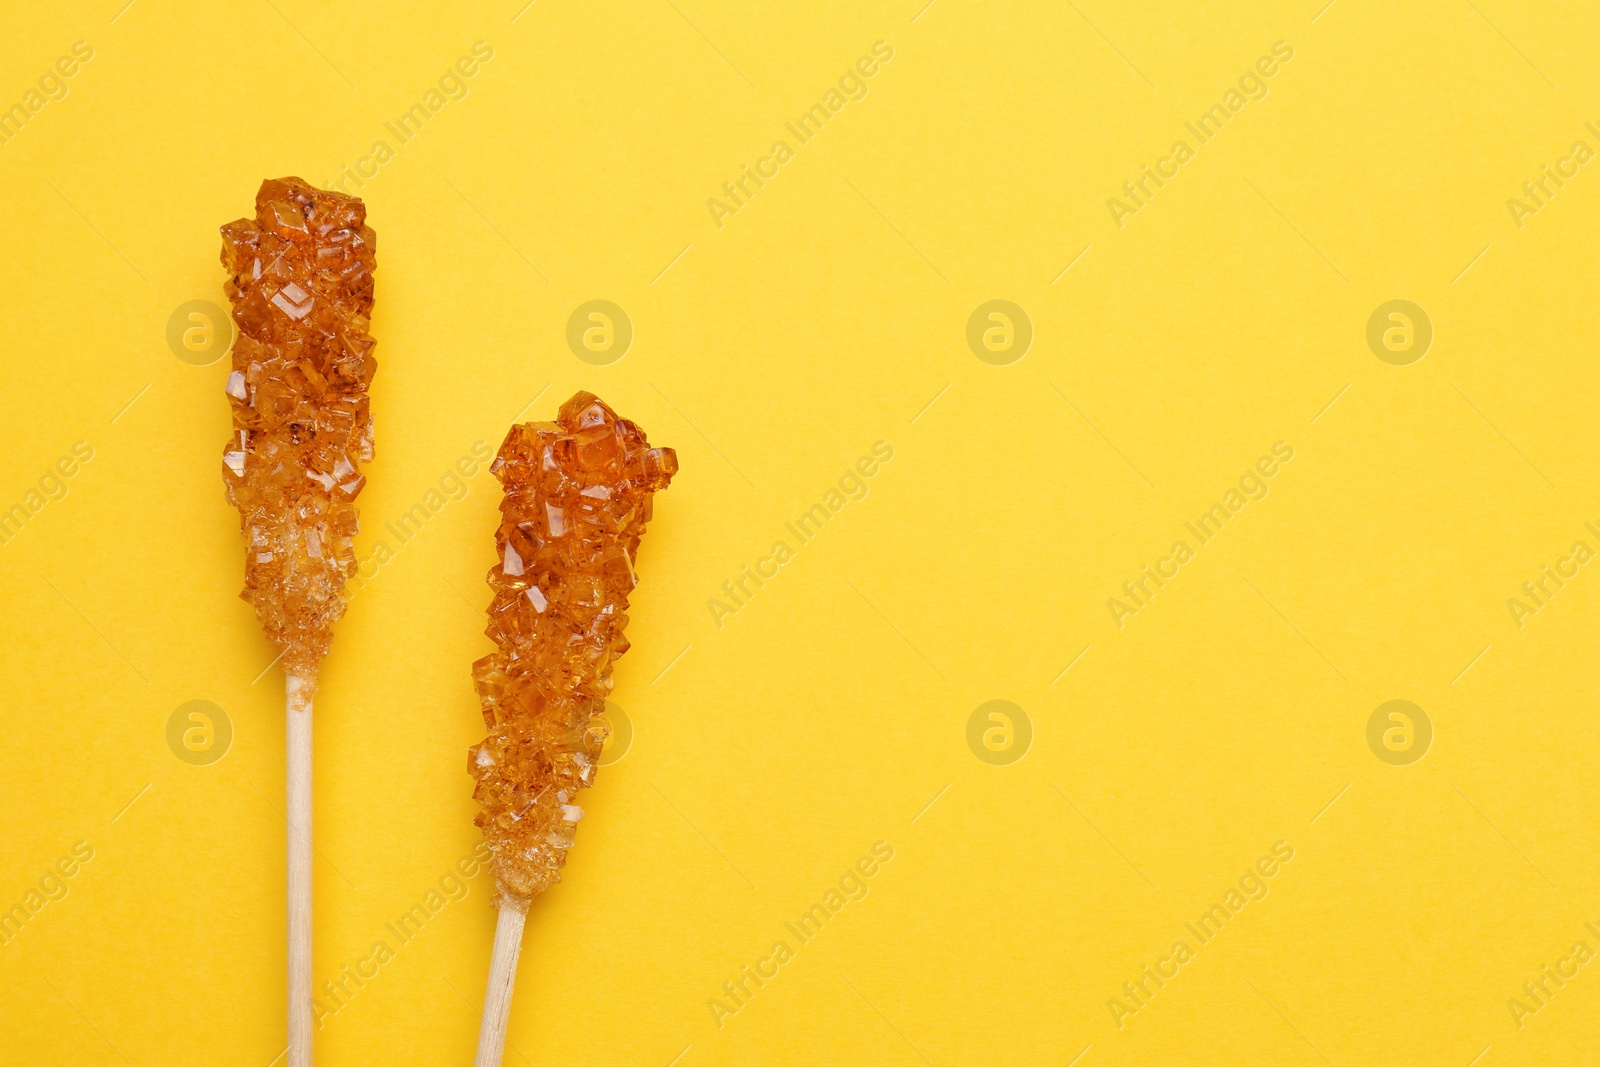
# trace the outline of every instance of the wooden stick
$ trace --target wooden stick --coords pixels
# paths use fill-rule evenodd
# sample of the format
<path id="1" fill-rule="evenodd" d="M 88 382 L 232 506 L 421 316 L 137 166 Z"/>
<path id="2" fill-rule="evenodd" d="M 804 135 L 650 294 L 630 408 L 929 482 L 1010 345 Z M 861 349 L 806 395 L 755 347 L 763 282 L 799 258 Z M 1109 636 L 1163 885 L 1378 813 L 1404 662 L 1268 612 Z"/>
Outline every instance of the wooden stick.
<path id="1" fill-rule="evenodd" d="M 526 911 L 506 902 L 498 906 L 498 917 L 475 1063 L 475 1067 L 500 1067 L 501 1063 Z"/>
<path id="2" fill-rule="evenodd" d="M 312 697 L 315 675 L 288 673 L 286 677 L 286 766 L 288 941 L 288 1067 L 312 1067 L 313 1055 L 312 892 Z"/>

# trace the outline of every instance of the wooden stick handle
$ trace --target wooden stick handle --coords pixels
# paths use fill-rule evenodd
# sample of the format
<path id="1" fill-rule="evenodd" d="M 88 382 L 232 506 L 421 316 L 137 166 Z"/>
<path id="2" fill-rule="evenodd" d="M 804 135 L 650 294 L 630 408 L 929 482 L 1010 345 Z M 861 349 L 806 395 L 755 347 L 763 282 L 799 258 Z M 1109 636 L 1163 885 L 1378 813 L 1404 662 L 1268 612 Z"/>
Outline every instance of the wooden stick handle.
<path id="1" fill-rule="evenodd" d="M 502 904 L 498 909 L 498 918 L 475 1063 L 475 1067 L 501 1067 L 510 1007 L 526 912 L 508 904 Z"/>
<path id="2" fill-rule="evenodd" d="M 312 694 L 315 684 L 314 676 L 291 673 L 286 675 L 286 766 L 288 949 L 288 1067 L 313 1067 L 312 886 Z"/>

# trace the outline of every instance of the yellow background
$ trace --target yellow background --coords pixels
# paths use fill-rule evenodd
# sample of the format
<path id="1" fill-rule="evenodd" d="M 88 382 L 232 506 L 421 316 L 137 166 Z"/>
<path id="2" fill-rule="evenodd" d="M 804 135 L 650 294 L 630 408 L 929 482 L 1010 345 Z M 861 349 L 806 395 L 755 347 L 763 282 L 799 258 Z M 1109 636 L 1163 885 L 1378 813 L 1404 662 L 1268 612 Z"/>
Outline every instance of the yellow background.
<path id="1" fill-rule="evenodd" d="M 1600 22 L 1591 6 L 1482 0 L 1241 4 L 816 3 L 780 9 L 703 0 L 380 7 L 270 0 L 218 5 L 110 1 L 10 8 L 0 40 L 0 103 L 10 104 L 82 39 L 95 56 L 0 152 L 0 287 L 10 314 L 0 381 L 0 507 L 19 502 L 78 440 L 95 456 L 0 552 L 8 732 L 0 761 L 0 906 L 18 902 L 78 840 L 95 855 L 0 953 L 0 1063 L 269 1066 L 285 1043 L 281 673 L 239 592 L 242 548 L 220 478 L 227 365 L 180 362 L 164 340 L 169 315 L 188 300 L 222 301 L 218 225 L 246 214 L 265 176 L 327 181 L 386 140 L 397 152 L 361 190 L 378 236 L 376 458 L 362 500 L 361 556 L 473 446 L 590 388 L 678 452 L 683 470 L 657 506 L 615 695 L 637 730 L 627 758 L 602 769 L 565 880 L 531 911 L 511 1022 L 507 1064 L 1029 1063 L 1535 1064 L 1582 1061 L 1600 1041 L 1600 964 L 1590 963 L 1519 1029 L 1506 1002 L 1600 924 L 1595 713 L 1600 576 L 1592 562 L 1518 629 L 1506 602 L 1599 523 L 1595 285 L 1600 164 L 1590 162 L 1520 229 L 1506 203 L 1600 121 Z M 468 667 L 479 656 L 497 486 L 482 472 L 355 597 L 326 664 L 316 710 L 316 977 L 360 959 L 477 841 L 464 750 L 482 734 Z M 494 920 L 482 874 L 318 1031 L 321 1064 L 467 1063 L 472 1055 Z M 1255 501 L 1119 630 L 1106 605 L 1279 440 L 1296 451 Z M 739 612 L 715 626 L 707 604 L 879 440 L 895 458 Z M 1107 1005 L 1280 839 L 1295 858 L 1120 1030 Z M 1295 57 L 1121 229 L 1106 204 L 1280 40 Z M 589 367 L 566 347 L 567 316 L 590 298 L 623 306 L 637 336 L 619 363 Z M 1392 367 L 1367 348 L 1367 317 L 1392 298 L 1419 303 L 1436 331 L 1425 359 Z M 990 366 L 966 346 L 967 316 L 990 298 L 1024 307 L 1036 334 L 1020 362 Z M 1435 729 L 1425 759 L 1391 767 L 1366 746 L 1368 716 L 1391 698 L 1418 703 Z M 194 698 L 223 707 L 235 737 L 219 763 L 192 767 L 167 748 L 168 715 Z M 968 716 L 995 698 L 1024 708 L 1034 739 L 1020 763 L 987 765 L 966 744 Z M 784 931 L 880 839 L 895 855 L 809 945 Z M 784 131 L 880 39 L 895 55 L 808 145 Z M 479 40 L 495 57 L 405 146 L 384 131 Z M 719 229 L 705 202 L 782 137 L 796 156 Z M 795 958 L 720 1028 L 706 1003 L 782 938 Z"/>

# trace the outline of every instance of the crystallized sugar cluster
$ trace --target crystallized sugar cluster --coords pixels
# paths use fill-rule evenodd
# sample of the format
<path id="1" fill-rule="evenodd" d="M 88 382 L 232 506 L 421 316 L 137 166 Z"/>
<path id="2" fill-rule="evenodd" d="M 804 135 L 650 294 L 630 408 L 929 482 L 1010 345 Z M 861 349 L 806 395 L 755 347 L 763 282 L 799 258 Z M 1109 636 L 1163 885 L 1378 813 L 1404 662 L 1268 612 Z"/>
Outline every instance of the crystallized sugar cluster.
<path id="1" fill-rule="evenodd" d="M 312 675 L 328 649 L 331 624 L 344 613 L 346 582 L 355 568 L 356 498 L 366 481 L 358 466 L 373 457 L 372 427 L 367 391 L 376 367 L 369 328 L 376 244 L 360 198 L 319 190 L 293 177 L 263 182 L 256 196 L 256 216 L 223 225 L 222 263 L 232 274 L 226 285 L 238 331 L 227 386 L 235 428 L 223 456 L 228 500 L 239 508 L 246 549 L 246 580 L 243 598 L 252 603 L 268 636 L 281 647 L 287 672 Z"/>
<path id="2" fill-rule="evenodd" d="M 499 647 L 474 665 L 474 678 L 490 736 L 469 750 L 468 765 L 482 809 L 476 819 L 492 851 L 500 903 L 519 908 L 559 879 L 582 810 L 574 803 L 580 790 L 594 784 L 597 757 L 605 740 L 603 720 L 596 719 L 612 686 L 612 662 L 630 647 L 624 633 L 629 594 L 637 582 L 635 566 L 640 537 L 650 519 L 652 493 L 665 488 L 678 468 L 672 448 L 650 448 L 643 431 L 588 392 L 579 392 L 561 407 L 556 422 L 514 425 L 491 468 L 505 487 L 496 542 L 500 560 L 487 577 L 494 594 L 486 633 Z"/>

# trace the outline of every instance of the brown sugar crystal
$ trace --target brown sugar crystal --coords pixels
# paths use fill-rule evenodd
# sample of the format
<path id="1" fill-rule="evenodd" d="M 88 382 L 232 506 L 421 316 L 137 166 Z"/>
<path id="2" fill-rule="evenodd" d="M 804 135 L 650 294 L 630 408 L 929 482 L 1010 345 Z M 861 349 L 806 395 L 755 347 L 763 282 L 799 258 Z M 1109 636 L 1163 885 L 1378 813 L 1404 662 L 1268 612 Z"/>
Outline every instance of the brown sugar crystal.
<path id="1" fill-rule="evenodd" d="M 474 678 L 490 736 L 469 750 L 468 766 L 482 810 L 475 819 L 491 848 L 500 904 L 525 909 L 530 899 L 558 880 L 582 812 L 576 803 L 578 793 L 593 783 L 606 728 L 599 716 L 612 686 L 612 663 L 630 647 L 625 632 L 629 594 L 635 585 L 637 551 L 655 492 L 667 487 L 678 466 L 673 449 L 650 447 L 643 431 L 588 392 L 579 392 L 561 407 L 556 422 L 516 425 L 509 432 L 491 468 L 505 488 L 496 543 L 499 560 L 487 577 L 493 592 L 486 632 L 498 649 L 474 664 Z"/>
<path id="2" fill-rule="evenodd" d="M 346 582 L 355 569 L 356 499 L 366 481 L 359 466 L 373 457 L 372 426 L 367 393 L 375 368 L 368 322 L 374 300 L 375 234 L 365 223 L 365 206 L 359 198 L 316 189 L 299 177 L 265 181 L 256 195 L 255 217 L 223 225 L 222 263 L 231 274 L 225 287 L 238 329 L 226 391 L 231 401 L 234 429 L 223 454 L 227 497 L 239 509 L 246 550 L 246 580 L 242 597 L 252 604 L 268 636 L 280 647 L 286 672 L 312 677 L 329 646 L 331 625 L 344 613 Z"/>

